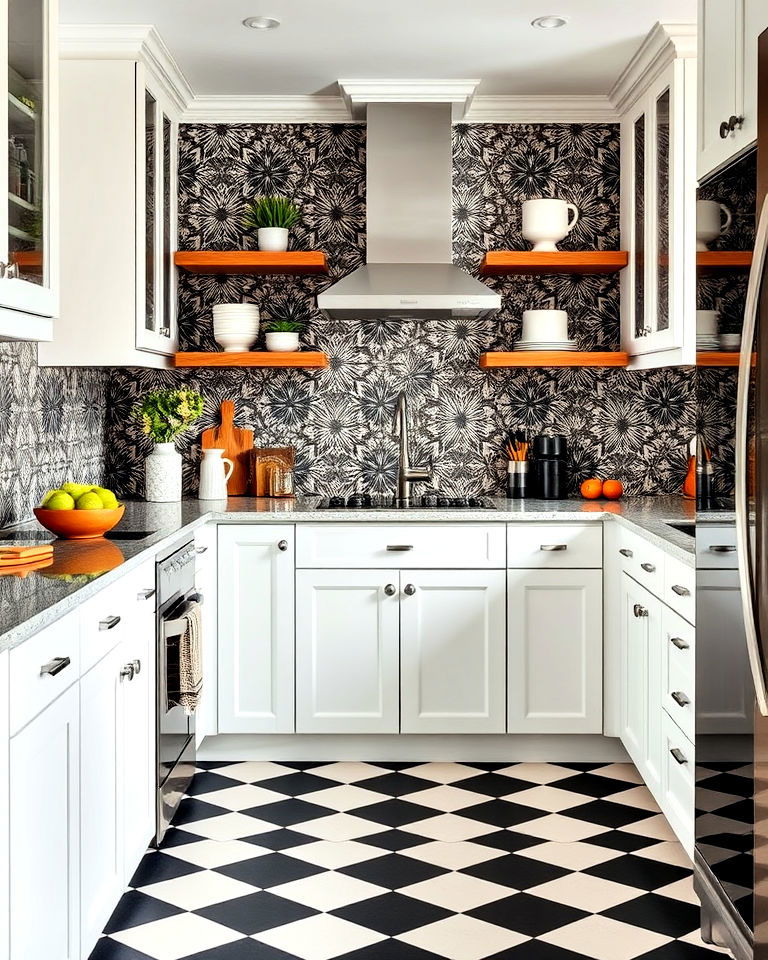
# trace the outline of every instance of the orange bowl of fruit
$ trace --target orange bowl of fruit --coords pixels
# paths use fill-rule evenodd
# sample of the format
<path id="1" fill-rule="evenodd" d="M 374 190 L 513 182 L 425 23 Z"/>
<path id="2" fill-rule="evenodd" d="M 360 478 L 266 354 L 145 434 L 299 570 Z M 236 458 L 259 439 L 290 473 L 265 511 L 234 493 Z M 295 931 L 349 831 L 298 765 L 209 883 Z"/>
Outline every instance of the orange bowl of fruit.
<path id="1" fill-rule="evenodd" d="M 118 524 L 124 513 L 125 507 L 118 502 L 114 494 L 106 488 L 67 482 L 62 487 L 48 492 L 39 506 L 34 509 L 34 514 L 41 525 L 60 538 L 74 540 L 99 538 Z"/>

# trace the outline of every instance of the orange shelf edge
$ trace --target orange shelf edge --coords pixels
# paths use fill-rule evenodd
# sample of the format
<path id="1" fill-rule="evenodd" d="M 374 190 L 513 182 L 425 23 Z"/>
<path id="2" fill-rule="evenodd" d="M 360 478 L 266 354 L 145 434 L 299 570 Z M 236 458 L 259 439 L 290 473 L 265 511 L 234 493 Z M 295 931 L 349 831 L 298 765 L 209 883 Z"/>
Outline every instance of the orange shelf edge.
<path id="1" fill-rule="evenodd" d="M 482 369 L 520 368 L 531 367 L 626 367 L 630 361 L 627 352 L 613 352 L 607 351 L 593 352 L 546 351 L 514 352 L 494 351 L 481 354 L 478 362 Z"/>
<path id="2" fill-rule="evenodd" d="M 247 352 L 179 352 L 174 355 L 174 367 L 251 367 L 274 368 L 299 368 L 320 369 L 329 367 L 329 357 L 326 353 L 310 351 L 284 352 L 251 351 Z"/>
<path id="3" fill-rule="evenodd" d="M 752 262 L 752 251 L 697 251 L 696 256 L 696 264 L 699 271 L 704 274 L 730 270 L 749 270 Z"/>
<path id="4" fill-rule="evenodd" d="M 519 251 L 502 250 L 486 252 L 480 267 L 480 274 L 486 276 L 536 274 L 607 274 L 617 272 L 628 264 L 628 251 Z"/>
<path id="5" fill-rule="evenodd" d="M 707 351 L 697 352 L 696 359 L 696 365 L 699 367 L 738 367 L 740 359 L 740 352 Z M 752 365 L 756 366 L 756 354 L 752 355 Z"/>
<path id="6" fill-rule="evenodd" d="M 327 257 L 322 251 L 292 251 L 280 252 L 258 251 L 177 251 L 174 256 L 176 266 L 191 273 L 206 274 L 325 274 L 328 270 Z"/>

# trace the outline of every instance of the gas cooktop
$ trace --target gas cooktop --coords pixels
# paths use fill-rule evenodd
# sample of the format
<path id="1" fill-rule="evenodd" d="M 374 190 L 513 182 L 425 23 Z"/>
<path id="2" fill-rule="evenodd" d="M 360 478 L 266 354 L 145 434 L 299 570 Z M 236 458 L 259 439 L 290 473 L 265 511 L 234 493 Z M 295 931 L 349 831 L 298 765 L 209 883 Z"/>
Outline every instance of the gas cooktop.
<path id="1" fill-rule="evenodd" d="M 348 509 L 381 510 L 397 509 L 495 509 L 495 505 L 491 499 L 482 496 L 462 497 L 450 497 L 442 495 L 432 494 L 412 498 L 407 506 L 396 503 L 393 497 L 382 497 L 365 494 L 354 494 L 349 496 L 333 496 L 322 499 L 317 505 L 317 509 L 341 510 Z"/>

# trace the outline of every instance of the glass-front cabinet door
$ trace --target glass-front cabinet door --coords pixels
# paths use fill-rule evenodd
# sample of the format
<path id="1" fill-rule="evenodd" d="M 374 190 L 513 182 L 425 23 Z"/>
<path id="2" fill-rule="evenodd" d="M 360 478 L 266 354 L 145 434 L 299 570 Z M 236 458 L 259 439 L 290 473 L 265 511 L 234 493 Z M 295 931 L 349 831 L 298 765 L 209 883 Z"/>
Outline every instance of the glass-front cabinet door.
<path id="1" fill-rule="evenodd" d="M 176 216 L 176 182 L 178 124 L 159 91 L 147 79 L 143 65 L 137 64 L 137 296 L 136 349 L 165 354 L 175 353 L 177 346 L 176 319 L 176 272 L 172 258 L 177 247 Z"/>
<path id="2" fill-rule="evenodd" d="M 0 107 L 0 118 L 4 117 L 7 129 L 7 154 L 0 156 L 7 184 L 5 215 L 0 222 L 0 337 L 23 339 L 51 339 L 51 319 L 57 313 L 57 257 L 56 245 L 57 181 L 55 176 L 57 151 L 56 122 L 57 113 L 56 44 L 58 13 L 55 0 L 1 0 L 0 10 L 7 19 L 6 61 L 2 66 L 6 81 L 6 94 Z"/>
<path id="3" fill-rule="evenodd" d="M 651 367 L 695 363 L 695 210 L 694 199 L 695 128 L 695 90 L 693 61 L 676 60 L 652 83 L 622 120 L 622 244 L 629 252 L 629 264 L 622 274 L 622 347 L 630 354 L 633 367 Z"/>

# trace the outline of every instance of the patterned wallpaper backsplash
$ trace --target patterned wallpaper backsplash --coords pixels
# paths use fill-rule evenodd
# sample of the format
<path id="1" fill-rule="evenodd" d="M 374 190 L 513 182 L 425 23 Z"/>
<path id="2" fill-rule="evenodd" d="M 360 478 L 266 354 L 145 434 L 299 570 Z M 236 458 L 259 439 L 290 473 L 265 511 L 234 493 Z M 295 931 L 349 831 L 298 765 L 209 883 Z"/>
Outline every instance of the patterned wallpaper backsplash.
<path id="1" fill-rule="evenodd" d="M 602 369 L 523 369 L 485 373 L 476 364 L 481 351 L 508 348 L 518 336 L 523 308 L 548 306 L 569 309 L 570 332 L 582 349 L 617 348 L 619 337 L 618 278 L 594 276 L 508 277 L 489 281 L 503 296 L 503 310 L 492 319 L 413 322 L 327 320 L 315 310 L 318 290 L 365 262 L 365 128 L 357 125 L 237 125 L 184 125 L 180 139 L 180 247 L 189 249 L 253 247 L 240 226 L 244 205 L 255 194 L 277 192 L 297 198 L 304 218 L 292 237 L 293 247 L 325 249 L 331 266 L 331 278 L 180 275 L 179 303 L 182 349 L 214 350 L 210 307 L 219 302 L 248 300 L 259 304 L 263 318 L 299 317 L 309 320 L 303 342 L 330 353 L 331 369 L 316 372 L 227 369 L 183 371 L 116 370 L 110 379 L 109 470 L 113 482 L 125 495 L 142 493 L 142 460 L 149 446 L 128 418 L 137 397 L 150 388 L 184 382 L 201 390 L 206 397 L 205 426 L 214 424 L 221 398 L 235 399 L 240 425 L 253 427 L 258 445 L 296 445 L 298 492 L 393 491 L 397 460 L 390 424 L 397 391 L 407 389 L 415 419 L 413 460 L 435 464 L 435 486 L 449 493 L 503 490 L 505 462 L 500 449 L 510 429 L 567 433 L 573 454 L 573 486 L 592 473 L 621 477 L 631 494 L 679 491 L 686 470 L 687 442 L 695 428 L 693 373 L 688 369 L 636 372 Z M 485 249 L 526 246 L 520 234 L 522 199 L 554 195 L 576 203 L 581 218 L 563 247 L 609 249 L 619 247 L 619 129 L 614 124 L 486 124 L 454 127 L 454 261 L 475 274 Z M 196 491 L 197 437 L 179 443 L 185 450 L 185 490 Z"/>
<path id="2" fill-rule="evenodd" d="M 97 483 L 104 482 L 107 391 L 108 373 L 102 370 L 67 368 L 42 368 L 37 366 L 36 345 L 23 343 L 0 343 L 0 527 L 26 520 L 47 489 L 59 485 L 68 479 Z"/>

